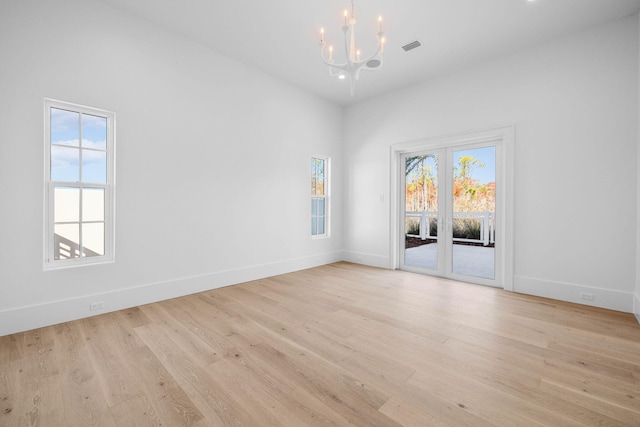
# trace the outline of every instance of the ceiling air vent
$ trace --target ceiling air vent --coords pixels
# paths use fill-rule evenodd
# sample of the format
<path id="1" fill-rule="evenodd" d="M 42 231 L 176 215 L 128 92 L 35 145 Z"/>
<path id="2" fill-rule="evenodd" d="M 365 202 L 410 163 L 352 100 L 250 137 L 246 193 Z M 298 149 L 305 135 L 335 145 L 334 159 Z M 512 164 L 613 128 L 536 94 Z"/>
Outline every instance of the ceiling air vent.
<path id="1" fill-rule="evenodd" d="M 421 44 L 418 40 L 415 40 L 401 47 L 404 51 L 408 51 L 416 48 L 422 45 Z"/>

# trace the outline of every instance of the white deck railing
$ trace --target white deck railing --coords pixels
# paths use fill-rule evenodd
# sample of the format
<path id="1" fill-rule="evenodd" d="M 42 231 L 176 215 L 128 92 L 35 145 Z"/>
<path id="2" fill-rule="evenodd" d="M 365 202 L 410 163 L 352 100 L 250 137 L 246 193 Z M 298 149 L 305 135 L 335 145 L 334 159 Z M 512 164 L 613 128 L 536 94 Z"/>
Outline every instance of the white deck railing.
<path id="1" fill-rule="evenodd" d="M 486 212 L 453 212 L 453 219 L 470 220 L 477 220 L 480 224 L 480 239 L 453 238 L 453 241 L 475 243 L 480 243 L 486 246 L 495 243 L 495 212 L 484 211 Z M 437 219 L 437 212 L 420 211 L 418 212 L 406 212 L 406 218 L 419 218 L 419 235 L 411 234 L 407 234 L 407 236 L 421 238 L 422 240 L 431 239 L 438 239 L 437 235 L 431 235 L 431 219 Z"/>

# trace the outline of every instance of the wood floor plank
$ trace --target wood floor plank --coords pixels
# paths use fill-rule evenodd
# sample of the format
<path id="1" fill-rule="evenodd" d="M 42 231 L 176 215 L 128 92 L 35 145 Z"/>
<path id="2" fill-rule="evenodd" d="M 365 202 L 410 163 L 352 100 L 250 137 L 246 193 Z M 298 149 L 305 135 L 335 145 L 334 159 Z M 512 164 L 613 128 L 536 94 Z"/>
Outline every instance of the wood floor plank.
<path id="1" fill-rule="evenodd" d="M 134 307 L 128 309 L 122 310 L 118 312 L 127 322 L 129 326 L 134 328 L 139 326 L 146 325 L 152 321 L 147 317 L 145 312 L 139 307 Z"/>
<path id="2" fill-rule="evenodd" d="M 429 369 L 424 371 L 419 371 L 407 382 L 420 388 L 424 388 L 464 410 L 473 414 L 494 425 L 507 425 L 530 426 L 553 425 L 576 426 L 580 425 L 555 414 L 525 400 L 484 385 L 472 379 L 447 370 L 435 369 Z"/>
<path id="3" fill-rule="evenodd" d="M 145 395 L 138 395 L 118 403 L 108 409 L 109 410 L 116 426 L 147 426 L 152 427 L 164 425 L 161 417 L 156 411 L 153 405 L 147 399 Z"/>
<path id="4" fill-rule="evenodd" d="M 250 329 L 251 323 L 245 323 L 248 327 L 243 331 L 242 327 L 232 321 L 223 313 L 218 312 L 210 306 L 197 298 L 181 299 L 166 308 L 169 314 L 184 325 L 190 332 L 206 342 L 209 347 L 214 351 L 216 358 L 235 357 L 239 347 L 251 345 L 260 341 L 257 330 Z"/>
<path id="5" fill-rule="evenodd" d="M 386 378 L 402 382 L 409 378 L 416 370 L 380 353 L 358 351 L 358 347 L 350 345 L 348 341 L 326 329 L 317 327 L 313 322 L 308 325 L 291 325 L 260 311 L 249 308 L 246 310 L 252 310 L 253 316 L 264 329 L 283 341 L 289 341 L 299 346 L 331 363 L 338 365 L 346 370 L 368 378 L 382 375 Z"/>
<path id="6" fill-rule="evenodd" d="M 591 394 L 585 389 L 581 388 L 577 388 L 554 380 L 543 379 L 541 386 L 541 391 L 549 391 L 565 400 L 584 407 L 603 416 L 602 420 L 602 424 L 611 423 L 613 419 L 628 425 L 640 424 L 640 414 L 637 410 L 624 406 L 628 399 L 615 399 L 615 395 L 612 395 L 613 399 L 607 396 L 604 397 Z"/>
<path id="7" fill-rule="evenodd" d="M 29 426 L 42 425 L 43 419 L 62 420 L 61 414 L 55 411 L 65 407 L 60 387 L 61 382 L 57 375 L 32 380 L 28 378 L 22 361 L 18 360 L 0 367 L 0 426 Z"/>
<path id="8" fill-rule="evenodd" d="M 97 375 L 87 351 L 79 323 L 75 322 L 69 322 L 50 327 L 55 333 L 54 345 L 52 351 L 56 358 L 56 365 L 59 371 L 58 378 L 63 400 L 64 415 L 71 425 L 103 426 L 115 426 L 103 391 L 101 378 Z M 42 422 L 46 422 L 46 417 Z"/>
<path id="9" fill-rule="evenodd" d="M 21 354 L 19 350 L 16 335 L 8 335 L 6 336 L 0 336 L 0 366 L 21 358 Z"/>
<path id="10" fill-rule="evenodd" d="M 164 365 L 147 346 L 129 350 L 130 359 L 135 360 L 135 369 L 131 370 L 131 374 L 135 377 L 140 384 L 144 394 L 164 424 L 174 426 L 191 426 L 204 417 L 185 392 L 176 382 Z"/>
<path id="11" fill-rule="evenodd" d="M 640 426 L 640 327 L 633 315 L 414 274 L 360 266 L 343 262 L 263 279 L 0 338 L 0 426 L 194 426 L 474 426 Z"/>
<path id="12" fill-rule="evenodd" d="M 163 330 L 180 348 L 189 353 L 193 360 L 201 366 L 206 366 L 222 358 L 222 356 L 211 346 L 199 336 L 195 334 L 179 321 L 173 317 L 159 304 L 146 305 L 142 308 L 147 318 L 151 319 L 151 322 L 145 325 L 153 325 Z"/>
<path id="13" fill-rule="evenodd" d="M 275 337 L 269 337 L 273 340 L 267 339 L 267 344 L 261 344 L 257 347 L 264 349 L 268 344 L 278 357 L 279 363 L 275 368 L 291 376 L 299 386 L 341 415 L 354 425 L 396 426 L 400 425 L 377 410 L 390 398 L 384 391 L 372 387 L 360 381 L 348 372 L 318 356 L 291 342 L 285 342 Z"/>
<path id="14" fill-rule="evenodd" d="M 84 319 L 78 321 L 87 352 L 95 374 L 99 378 L 102 391 L 108 406 L 112 408 L 133 399 L 143 396 L 146 402 L 154 403 L 150 396 L 145 396 L 144 383 L 137 377 L 139 361 L 132 361 L 131 356 L 137 354 L 138 349 L 144 349 L 144 344 L 134 331 L 132 327 L 148 321 L 140 311 L 130 309 L 125 311 Z M 153 411 L 149 412 L 147 408 L 142 408 L 145 413 L 158 414 Z M 136 313 L 129 317 L 128 313 Z M 117 411 L 112 413 L 117 415 Z"/>
<path id="15" fill-rule="evenodd" d="M 239 402 L 230 396 L 226 384 L 220 384 L 220 379 L 212 375 L 211 365 L 206 369 L 202 368 L 169 337 L 164 333 L 163 329 L 153 324 L 136 328 L 136 332 L 152 351 L 175 380 L 180 387 L 185 392 L 198 408 L 204 417 L 211 423 L 221 425 L 251 425 L 257 423 L 257 419 L 252 419 Z"/>
<path id="16" fill-rule="evenodd" d="M 421 427 L 425 426 L 442 427 L 446 427 L 448 424 L 434 417 L 420 409 L 415 407 L 400 399 L 394 396 L 392 396 L 380 409 L 380 411 L 398 422 L 403 426 L 408 427 Z"/>

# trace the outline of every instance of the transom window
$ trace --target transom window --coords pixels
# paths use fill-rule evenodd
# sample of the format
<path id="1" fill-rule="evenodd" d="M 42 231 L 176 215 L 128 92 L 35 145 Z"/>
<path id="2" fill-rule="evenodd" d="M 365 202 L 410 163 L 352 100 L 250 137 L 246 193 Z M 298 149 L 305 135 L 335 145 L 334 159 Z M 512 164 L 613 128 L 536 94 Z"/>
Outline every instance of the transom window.
<path id="1" fill-rule="evenodd" d="M 53 100 L 45 100 L 45 144 L 46 160 L 45 165 L 47 181 L 46 202 L 47 214 L 45 244 L 45 269 L 109 261 L 113 260 L 113 224 L 114 142 L 115 114 L 110 112 Z"/>
<path id="2" fill-rule="evenodd" d="M 328 182 L 329 160 L 327 157 L 312 157 L 311 166 L 311 233 L 312 237 L 328 237 L 329 233 L 328 226 L 328 209 L 329 205 L 328 192 Z"/>

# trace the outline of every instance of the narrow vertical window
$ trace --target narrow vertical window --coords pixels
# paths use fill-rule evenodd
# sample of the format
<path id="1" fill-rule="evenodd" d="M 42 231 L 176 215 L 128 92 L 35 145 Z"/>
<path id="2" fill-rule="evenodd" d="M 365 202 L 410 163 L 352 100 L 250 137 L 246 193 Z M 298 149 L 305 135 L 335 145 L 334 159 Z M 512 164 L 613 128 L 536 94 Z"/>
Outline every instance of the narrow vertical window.
<path id="1" fill-rule="evenodd" d="M 328 185 L 329 159 L 325 157 L 312 157 L 311 166 L 311 233 L 312 237 L 328 237 L 329 233 L 328 226 L 328 211 L 329 213 Z"/>
<path id="2" fill-rule="evenodd" d="M 45 100 L 45 150 L 46 202 L 45 269 L 112 261 L 113 257 L 114 140 L 115 116 L 110 112 L 52 100 Z"/>

